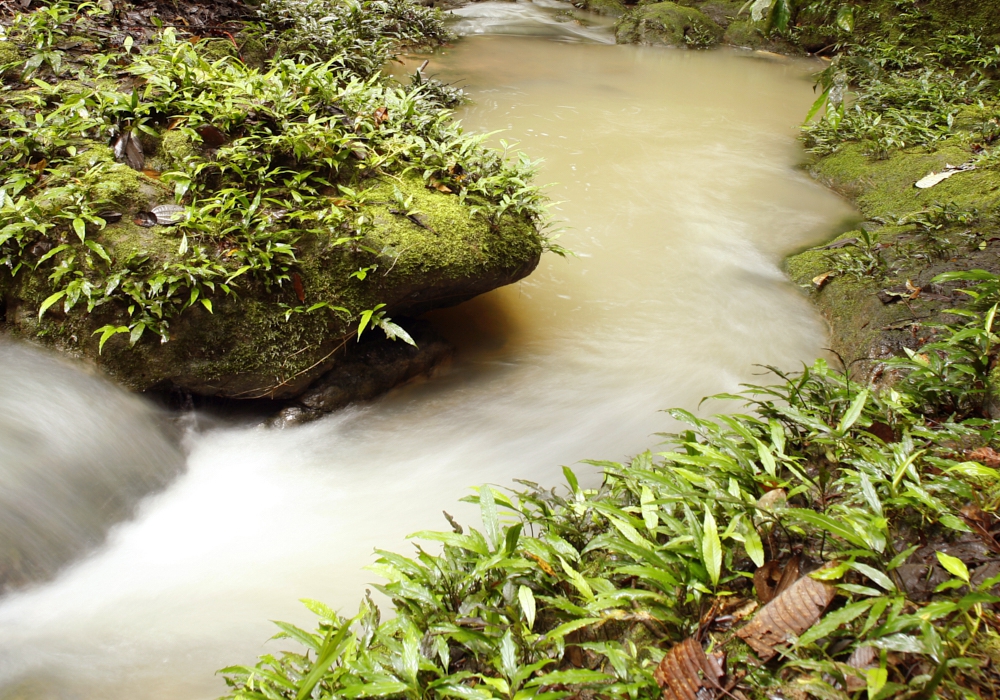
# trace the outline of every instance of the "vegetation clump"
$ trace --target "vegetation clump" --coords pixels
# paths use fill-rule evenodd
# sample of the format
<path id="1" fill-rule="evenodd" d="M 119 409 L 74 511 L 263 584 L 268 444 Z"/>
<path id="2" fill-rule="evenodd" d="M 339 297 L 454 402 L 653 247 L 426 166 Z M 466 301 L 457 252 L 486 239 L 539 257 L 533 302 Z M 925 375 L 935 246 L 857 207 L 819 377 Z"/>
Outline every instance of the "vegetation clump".
<path id="1" fill-rule="evenodd" d="M 604 479 L 597 489 L 582 488 L 573 472 L 565 468 L 567 495 L 524 481 L 525 490 L 504 493 L 485 485 L 467 500 L 479 503 L 484 529 L 467 529 L 450 519 L 451 531 L 413 534 L 420 541 L 444 546 L 438 555 L 419 545 L 413 558 L 381 550 L 372 571 L 387 580 L 377 588 L 391 598 L 396 616 L 382 623 L 377 607 L 366 597 L 357 616 L 345 618 L 314 600 L 305 603 L 321 620 L 313 632 L 279 622 L 279 636 L 297 649 L 263 656 L 256 666 L 223 669 L 234 698 L 464 698 L 477 700 L 585 697 L 684 697 L 678 686 L 701 687 L 705 697 L 773 697 L 776 691 L 820 698 L 990 698 L 1000 687 L 998 646 L 1000 453 L 996 452 L 998 422 L 986 418 L 988 375 L 1000 347 L 995 325 L 1000 277 L 984 279 L 976 300 L 988 310 L 968 313 L 966 324 L 938 328 L 937 340 L 891 363 L 898 380 L 890 389 L 868 389 L 820 361 L 796 374 L 777 373 L 778 383 L 723 397 L 744 403 L 750 411 L 704 419 L 678 408 L 669 413 L 687 427 L 627 464 L 601 462 Z M 697 653 L 718 675 L 679 670 L 673 660 Z M 793 590 L 814 589 L 821 603 L 805 603 Z"/>

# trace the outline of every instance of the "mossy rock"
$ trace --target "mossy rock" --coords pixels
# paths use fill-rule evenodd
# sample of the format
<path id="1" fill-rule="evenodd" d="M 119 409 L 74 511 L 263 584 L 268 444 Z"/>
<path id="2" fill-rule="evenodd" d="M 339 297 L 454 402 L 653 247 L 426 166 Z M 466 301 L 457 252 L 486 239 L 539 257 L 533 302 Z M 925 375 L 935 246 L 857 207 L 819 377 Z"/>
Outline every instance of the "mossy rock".
<path id="1" fill-rule="evenodd" d="M 584 0 L 575 6 L 602 15 L 612 17 L 621 17 L 628 11 L 628 7 L 620 0 Z"/>
<path id="2" fill-rule="evenodd" d="M 236 296 L 215 295 L 211 311 L 197 304 L 171 320 L 169 343 L 149 332 L 132 348 L 127 333 L 110 337 L 101 352 L 95 331 L 106 325 L 125 325 L 128 312 L 110 303 L 87 313 L 81 303 L 65 315 L 56 304 L 39 320 L 37 310 L 49 292 L 45 279 L 49 270 L 19 275 L 6 290 L 6 327 L 16 335 L 37 340 L 93 362 L 125 386 L 139 391 L 176 389 L 201 395 L 237 398 L 291 398 L 341 361 L 357 327 L 345 315 L 322 308 L 310 313 L 293 313 L 286 319 L 287 309 L 322 302 L 350 309 L 354 314 L 382 303 L 390 317 L 413 316 L 434 308 L 453 305 L 528 275 L 537 264 L 542 250 L 541 239 L 532 223 L 508 214 L 492 227 L 455 196 L 428 189 L 419 177 L 368 182 L 372 203 L 364 209 L 374 224 L 363 244 L 365 249 L 383 251 L 379 255 L 335 245 L 339 231 L 297 242 L 297 267 L 305 302 L 300 302 L 292 284 L 268 289 L 253 280 L 240 278 Z M 123 208 L 123 219 L 93 237 L 110 251 L 113 261 L 112 272 L 135 255 L 149 255 L 154 268 L 178 260 L 179 235 L 170 227 L 141 228 L 130 221 L 135 212 L 149 205 L 142 195 L 142 174 L 121 178 L 121 191 L 107 194 Z M 394 187 L 411 197 L 418 223 L 396 212 L 390 204 Z M 376 265 L 364 281 L 350 276 L 355 270 Z"/>
<path id="3" fill-rule="evenodd" d="M 724 34 L 723 29 L 706 15 L 695 8 L 682 6 L 672 2 L 660 2 L 653 4 L 640 6 L 626 13 L 618 22 L 616 28 L 616 41 L 620 44 L 630 43 L 648 45 L 661 45 L 677 47 L 695 46 L 702 47 L 713 45 L 720 42 Z"/>

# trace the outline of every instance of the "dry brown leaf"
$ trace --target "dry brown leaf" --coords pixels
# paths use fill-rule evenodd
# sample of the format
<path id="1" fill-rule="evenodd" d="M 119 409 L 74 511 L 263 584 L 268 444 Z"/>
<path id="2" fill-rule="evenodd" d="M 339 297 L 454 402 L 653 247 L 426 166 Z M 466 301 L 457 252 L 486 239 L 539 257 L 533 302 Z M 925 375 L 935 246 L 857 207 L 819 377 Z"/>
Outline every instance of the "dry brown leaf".
<path id="1" fill-rule="evenodd" d="M 217 127 L 210 124 L 203 124 L 194 130 L 198 133 L 206 147 L 214 149 L 220 147 L 228 141 L 226 134 Z"/>
<path id="2" fill-rule="evenodd" d="M 387 107 L 383 106 L 376 109 L 373 116 L 376 124 L 381 124 L 388 119 L 388 112 Z"/>
<path id="3" fill-rule="evenodd" d="M 777 559 L 768 562 L 754 573 L 754 586 L 758 597 L 763 603 L 768 603 L 787 589 L 801 576 L 802 557 L 796 553 L 783 566 Z"/>
<path id="4" fill-rule="evenodd" d="M 723 658 L 722 663 L 713 656 L 707 656 L 699 642 L 692 637 L 674 646 L 657 667 L 654 672 L 654 678 L 663 692 L 663 700 L 713 700 L 723 693 L 720 681 L 725 675 Z"/>
<path id="5" fill-rule="evenodd" d="M 294 290 L 297 297 L 300 303 L 305 303 L 305 296 L 303 284 L 301 277 L 297 272 L 293 272 L 291 276 Z"/>
<path id="6" fill-rule="evenodd" d="M 995 468 L 1000 468 L 1000 453 L 997 453 L 992 447 L 984 446 L 970 451 L 967 455 L 969 459 L 977 461 L 988 467 Z"/>
<path id="7" fill-rule="evenodd" d="M 773 657 L 776 653 L 775 647 L 785 643 L 792 637 L 800 635 L 817 621 L 836 594 L 836 589 L 832 586 L 804 575 L 770 602 L 745 626 L 735 633 L 749 644 L 765 662 Z"/>
<path id="8" fill-rule="evenodd" d="M 836 273 L 833 271 L 828 271 L 812 278 L 812 283 L 817 289 L 821 289 Z"/>
<path id="9" fill-rule="evenodd" d="M 160 179 L 161 175 L 161 172 L 151 168 L 146 168 L 142 170 L 143 175 L 152 179 Z"/>

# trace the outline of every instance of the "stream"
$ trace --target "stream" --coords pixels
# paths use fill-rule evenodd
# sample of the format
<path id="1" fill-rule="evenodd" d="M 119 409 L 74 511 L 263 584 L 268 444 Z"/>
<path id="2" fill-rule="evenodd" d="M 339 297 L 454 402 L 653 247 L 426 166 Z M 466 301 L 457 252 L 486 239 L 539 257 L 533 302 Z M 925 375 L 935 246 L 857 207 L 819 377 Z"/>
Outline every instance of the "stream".
<path id="1" fill-rule="evenodd" d="M 607 25 L 579 23 L 561 2 L 479 3 L 460 10 L 455 27 L 469 37 L 430 57 L 427 73 L 464 86 L 474 101 L 460 112 L 468 130 L 492 131 L 545 161 L 538 180 L 549 183 L 554 215 L 566 229 L 558 242 L 578 254 L 574 259 L 547 254 L 532 277 L 429 318 L 459 348 L 453 363 L 370 404 L 350 407 L 304 427 L 264 430 L 249 421 L 202 414 L 187 417 L 184 473 L 163 462 L 136 468 L 136 456 L 119 455 L 123 475 L 144 468 L 152 474 L 147 496 L 89 552 L 50 580 L 0 599 L 0 700 L 209 699 L 226 691 L 215 670 L 291 644 L 267 642 L 274 618 L 312 627 L 311 616 L 297 600 L 313 597 L 351 615 L 375 575 L 365 571 L 376 547 L 408 552 L 407 532 L 447 528 L 441 509 L 474 524 L 475 509 L 456 500 L 484 481 L 509 488 L 516 477 L 556 485 L 566 464 L 594 484 L 594 469 L 577 463 L 585 458 L 619 460 L 653 445 L 671 423 L 659 410 L 676 405 L 694 409 L 704 395 L 736 390 L 740 382 L 763 380 L 759 363 L 793 368 L 822 354 L 826 330 L 816 311 L 779 269 L 785 254 L 829 237 L 854 216 L 849 206 L 794 167 L 803 157 L 795 132 L 814 97 L 809 76 L 818 65 L 729 49 L 704 52 L 615 45 Z M 67 370 L 47 373 L 48 357 L 17 351 L 41 385 L 0 384 L 0 436 L 31 394 L 57 389 L 78 402 L 96 401 L 92 377 Z M 108 403 L 135 399 L 117 391 L 93 409 L 62 418 L 90 436 L 79 449 L 99 454 L 131 411 Z M 19 470 L 45 466 L 30 450 L 11 459 Z M 51 485 L 41 484 L 18 497 L 38 508 Z M 139 445 L 160 434 L 144 423 L 128 429 Z"/>

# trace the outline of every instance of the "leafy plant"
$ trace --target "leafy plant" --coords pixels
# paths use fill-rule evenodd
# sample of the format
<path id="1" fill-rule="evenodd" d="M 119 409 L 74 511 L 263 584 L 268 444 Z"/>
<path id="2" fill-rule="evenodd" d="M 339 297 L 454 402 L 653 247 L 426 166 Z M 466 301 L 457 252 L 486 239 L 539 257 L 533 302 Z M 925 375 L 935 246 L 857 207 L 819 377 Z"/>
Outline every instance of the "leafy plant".
<path id="1" fill-rule="evenodd" d="M 880 391 L 863 388 L 821 361 L 792 375 L 773 370 L 779 381 L 720 398 L 744 402 L 751 411 L 703 418 L 678 408 L 669 412 L 685 429 L 664 436 L 665 444 L 626 463 L 596 462 L 605 475 L 598 488 L 584 488 L 568 468 L 563 492 L 522 481 L 523 490 L 505 493 L 485 485 L 467 499 L 479 505 L 483 530 L 464 528 L 449 517 L 450 531 L 417 533 L 412 537 L 444 546 L 437 556 L 418 546 L 412 558 L 380 550 L 372 570 L 387 581 L 376 587 L 391 598 L 397 615 L 384 623 L 369 598 L 354 619 L 341 618 L 320 603 L 305 602 L 321 619 L 315 633 L 279 623 L 279 636 L 302 649 L 264 656 L 256 666 L 223 669 L 235 698 L 373 697 L 506 699 L 555 698 L 581 693 L 648 698 L 660 696 L 654 671 L 668 647 L 692 635 L 727 649 L 738 687 L 749 693 L 784 684 L 792 677 L 811 692 L 841 693 L 859 680 L 872 697 L 960 697 L 981 678 L 978 646 L 995 620 L 997 576 L 986 579 L 944 548 L 970 531 L 974 513 L 991 513 L 1000 502 L 1000 473 L 968 455 L 992 457 L 998 424 L 982 418 L 979 388 L 999 340 L 991 330 L 995 309 L 942 331 L 942 338 L 895 364 L 896 384 Z M 779 659 L 763 667 L 731 640 L 724 610 L 750 609 L 752 571 L 803 556 L 830 563 L 814 574 L 834 587 L 839 602 L 810 628 L 781 648 Z M 952 575 L 930 592 L 917 591 L 911 572 L 916 561 Z M 850 665 L 855 653 L 874 659 L 874 666 Z"/>

